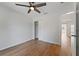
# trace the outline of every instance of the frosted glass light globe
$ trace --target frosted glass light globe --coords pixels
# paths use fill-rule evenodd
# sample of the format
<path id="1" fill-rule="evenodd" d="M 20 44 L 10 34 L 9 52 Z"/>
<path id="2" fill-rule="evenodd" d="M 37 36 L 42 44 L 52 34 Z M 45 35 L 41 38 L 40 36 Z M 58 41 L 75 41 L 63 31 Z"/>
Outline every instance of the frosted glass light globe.
<path id="1" fill-rule="evenodd" d="M 34 8 L 32 7 L 29 8 L 32 10 L 34 10 Z"/>

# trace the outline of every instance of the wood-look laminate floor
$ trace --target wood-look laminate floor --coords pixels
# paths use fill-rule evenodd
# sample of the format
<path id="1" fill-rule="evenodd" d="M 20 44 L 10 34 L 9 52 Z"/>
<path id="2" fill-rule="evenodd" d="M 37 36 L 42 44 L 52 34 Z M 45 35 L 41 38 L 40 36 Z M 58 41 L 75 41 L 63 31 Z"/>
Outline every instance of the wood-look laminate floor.
<path id="1" fill-rule="evenodd" d="M 13 47 L 0 51 L 0 55 L 3 56 L 59 56 L 60 54 L 60 46 L 55 44 L 52 44 L 38 40 L 31 40 L 29 41 L 24 43 L 16 46 L 14 47 Z"/>

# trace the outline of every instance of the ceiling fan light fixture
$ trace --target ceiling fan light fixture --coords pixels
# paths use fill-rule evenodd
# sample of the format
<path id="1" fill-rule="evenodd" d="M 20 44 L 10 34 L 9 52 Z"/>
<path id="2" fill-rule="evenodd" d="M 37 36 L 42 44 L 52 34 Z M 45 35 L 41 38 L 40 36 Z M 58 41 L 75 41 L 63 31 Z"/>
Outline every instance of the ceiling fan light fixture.
<path id="1" fill-rule="evenodd" d="M 30 7 L 31 10 L 34 10 L 34 7 Z"/>
<path id="2" fill-rule="evenodd" d="M 35 4 L 34 2 L 29 2 L 29 5 L 17 4 L 15 5 L 19 6 L 28 7 L 29 9 L 27 13 L 30 13 L 32 10 L 37 12 L 40 13 L 41 13 L 39 9 L 37 8 L 40 7 L 46 6 L 46 3 Z"/>

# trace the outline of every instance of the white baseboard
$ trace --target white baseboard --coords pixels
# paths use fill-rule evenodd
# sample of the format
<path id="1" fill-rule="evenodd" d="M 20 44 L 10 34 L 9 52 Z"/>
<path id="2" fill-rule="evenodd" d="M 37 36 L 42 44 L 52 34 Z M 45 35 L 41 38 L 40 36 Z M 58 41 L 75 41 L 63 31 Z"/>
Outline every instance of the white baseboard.
<path id="1" fill-rule="evenodd" d="M 48 41 L 46 40 L 40 40 L 46 42 L 53 44 L 62 45 L 60 43 Z"/>
<path id="2" fill-rule="evenodd" d="M 9 45 L 9 46 L 0 49 L 0 52 L 1 50 L 4 50 L 26 42 L 30 40 L 26 40 L 27 41 L 20 42 L 12 45 Z M 31 39 L 30 39 L 31 40 Z"/>

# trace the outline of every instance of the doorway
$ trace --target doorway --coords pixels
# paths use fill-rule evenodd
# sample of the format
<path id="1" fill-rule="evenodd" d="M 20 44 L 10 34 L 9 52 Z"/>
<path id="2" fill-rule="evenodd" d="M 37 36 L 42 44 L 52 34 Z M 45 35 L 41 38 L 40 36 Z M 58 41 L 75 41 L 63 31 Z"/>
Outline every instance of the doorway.
<path id="1" fill-rule="evenodd" d="M 62 54 L 68 55 L 72 56 L 70 55 L 76 55 L 76 26 L 75 13 L 70 13 L 72 14 L 65 14 L 63 17 L 62 15 L 62 19 L 61 28 L 62 26 L 61 30 L 62 28 L 61 33 L 61 46 L 63 54 L 62 52 Z"/>
<path id="2" fill-rule="evenodd" d="M 34 21 L 34 39 L 37 40 L 38 40 L 38 21 Z"/>

